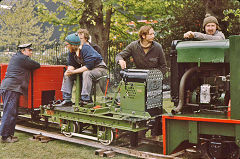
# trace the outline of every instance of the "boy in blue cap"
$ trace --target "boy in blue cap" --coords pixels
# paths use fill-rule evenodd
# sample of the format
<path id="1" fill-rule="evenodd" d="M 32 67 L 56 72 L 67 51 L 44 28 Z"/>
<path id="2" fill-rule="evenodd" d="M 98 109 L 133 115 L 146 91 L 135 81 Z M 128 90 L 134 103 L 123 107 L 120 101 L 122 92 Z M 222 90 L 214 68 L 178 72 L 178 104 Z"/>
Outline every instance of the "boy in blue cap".
<path id="1" fill-rule="evenodd" d="M 82 29 L 84 30 L 84 35 L 85 35 L 82 40 L 77 34 L 71 34 L 66 37 L 65 42 L 65 43 L 69 50 L 68 63 L 68 68 L 64 74 L 64 77 L 61 90 L 63 93 L 63 97 L 64 101 L 58 105 L 56 106 L 68 106 L 72 105 L 71 96 L 72 98 L 72 88 L 75 77 L 74 75 L 77 74 L 82 73 L 82 86 L 81 99 L 84 104 L 91 102 L 91 97 L 90 97 L 92 85 L 93 80 L 106 75 L 107 73 L 107 69 L 106 65 L 103 61 L 103 59 L 99 53 L 90 45 L 88 41 L 89 35 L 88 31 L 86 29 Z M 79 50 L 79 46 L 81 46 L 82 50 Z"/>

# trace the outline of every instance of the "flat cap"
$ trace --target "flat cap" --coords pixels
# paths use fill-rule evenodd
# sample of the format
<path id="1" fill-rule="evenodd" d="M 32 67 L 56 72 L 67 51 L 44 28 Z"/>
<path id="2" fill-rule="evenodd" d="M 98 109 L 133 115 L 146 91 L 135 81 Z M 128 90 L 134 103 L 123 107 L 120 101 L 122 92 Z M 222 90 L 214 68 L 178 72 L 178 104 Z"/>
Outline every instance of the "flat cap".
<path id="1" fill-rule="evenodd" d="M 32 46 L 31 48 L 32 44 L 30 43 L 26 44 L 23 44 L 18 46 L 19 49 L 23 49 L 28 48 L 32 50 Z"/>

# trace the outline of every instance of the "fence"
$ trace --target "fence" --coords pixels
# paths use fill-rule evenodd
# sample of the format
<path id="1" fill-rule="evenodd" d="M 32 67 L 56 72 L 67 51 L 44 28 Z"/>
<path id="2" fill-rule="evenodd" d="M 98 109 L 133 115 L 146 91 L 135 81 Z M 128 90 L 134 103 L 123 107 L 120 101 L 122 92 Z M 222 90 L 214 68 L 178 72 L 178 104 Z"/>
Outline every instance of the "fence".
<path id="1" fill-rule="evenodd" d="M 43 65 L 66 65 L 67 63 L 67 59 L 68 51 L 63 44 L 59 43 L 55 43 L 51 45 L 37 46 L 33 46 L 33 52 L 32 59 L 36 60 L 38 62 Z M 108 54 L 108 60 L 107 64 L 109 70 L 110 78 L 114 78 L 114 81 L 117 81 L 121 79 L 119 75 L 120 67 L 117 63 L 116 65 L 115 59 L 116 55 L 124 49 L 130 42 L 131 41 L 109 41 Z M 0 46 L 0 63 L 8 63 L 12 55 L 17 51 L 17 47 L 14 45 L 9 45 L 5 46 Z M 165 82 L 165 83 L 169 83 L 168 81 L 169 77 L 169 73 L 166 74 L 168 75 L 164 78 Z M 133 63 L 133 62 L 127 62 L 130 69 L 134 64 Z"/>
<path id="2" fill-rule="evenodd" d="M 56 43 L 51 45 L 37 46 L 33 46 L 33 54 L 31 58 L 43 65 L 66 65 L 67 61 L 67 59 L 68 49 L 63 46 L 65 45 L 58 43 Z M 110 72 L 114 70 L 116 70 L 117 64 L 116 66 L 115 60 L 116 54 L 120 52 L 125 46 L 130 43 L 128 41 L 124 42 L 114 41 L 115 42 L 111 41 L 109 42 L 108 55 L 108 60 L 107 64 Z M 17 47 L 14 45 L 9 45 L 5 46 L 0 46 L 0 63 L 8 63 L 12 55 L 17 51 Z"/>
<path id="3" fill-rule="evenodd" d="M 37 46 L 33 46 L 33 52 L 32 59 L 36 60 L 38 62 L 43 65 L 57 65 L 66 64 L 67 60 L 67 50 L 64 46 L 64 45 L 57 43 L 51 45 Z M 17 47 L 14 45 L 8 45 L 6 46 L 1 46 L 0 49 L 0 63 L 8 63 L 12 55 L 17 51 Z"/>

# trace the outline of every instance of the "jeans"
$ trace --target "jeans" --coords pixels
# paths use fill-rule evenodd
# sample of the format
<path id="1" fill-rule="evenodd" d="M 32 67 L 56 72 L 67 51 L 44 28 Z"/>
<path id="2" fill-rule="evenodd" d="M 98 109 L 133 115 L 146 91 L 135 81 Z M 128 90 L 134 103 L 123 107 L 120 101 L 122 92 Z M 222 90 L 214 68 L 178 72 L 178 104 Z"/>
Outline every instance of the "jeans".
<path id="1" fill-rule="evenodd" d="M 94 68 L 94 69 L 86 71 L 85 70 L 82 74 L 82 84 L 81 99 L 87 101 L 85 100 L 90 100 L 90 98 L 92 86 L 93 81 L 103 76 L 107 75 L 107 69 L 105 68 Z M 61 91 L 63 92 L 63 99 L 71 101 L 72 95 L 72 90 L 74 82 L 74 81 L 76 78 L 74 75 L 70 76 L 65 76 L 64 74 L 62 85 Z"/>
<path id="2" fill-rule="evenodd" d="M 0 95 L 2 96 L 3 102 L 3 114 L 1 122 L 0 131 L 0 135 L 5 138 L 10 137 L 8 136 L 13 136 L 14 134 L 16 123 L 16 121 L 18 113 L 18 109 L 20 93 L 8 90 L 0 90 Z"/>

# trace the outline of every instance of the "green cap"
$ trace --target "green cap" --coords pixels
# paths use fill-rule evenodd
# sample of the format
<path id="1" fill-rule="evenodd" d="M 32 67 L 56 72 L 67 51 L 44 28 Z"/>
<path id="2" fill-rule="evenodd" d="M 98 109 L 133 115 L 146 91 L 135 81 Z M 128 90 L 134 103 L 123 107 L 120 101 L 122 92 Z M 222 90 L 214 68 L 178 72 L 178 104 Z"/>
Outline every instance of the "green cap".
<path id="1" fill-rule="evenodd" d="M 72 45 L 80 45 L 81 43 L 80 39 L 77 34 L 74 33 L 69 35 L 65 38 L 65 41 Z"/>

